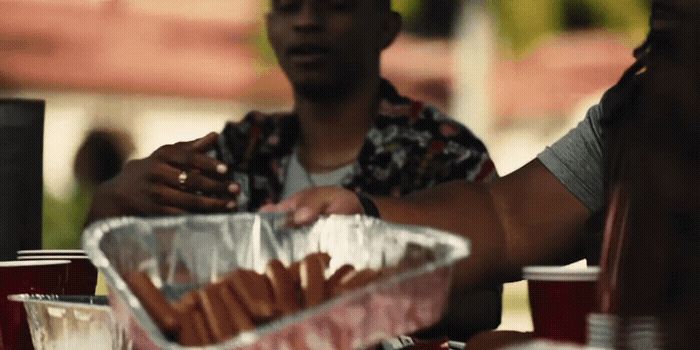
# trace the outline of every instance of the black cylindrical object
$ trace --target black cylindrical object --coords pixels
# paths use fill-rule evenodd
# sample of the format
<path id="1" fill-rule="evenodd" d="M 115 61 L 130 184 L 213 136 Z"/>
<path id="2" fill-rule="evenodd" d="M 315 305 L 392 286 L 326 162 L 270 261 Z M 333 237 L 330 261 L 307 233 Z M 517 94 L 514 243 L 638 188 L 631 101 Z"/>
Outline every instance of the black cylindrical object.
<path id="1" fill-rule="evenodd" d="M 15 260 L 17 250 L 40 249 L 42 240 L 42 173 L 43 137 L 45 102 L 37 100 L 0 99 L 0 261 Z"/>

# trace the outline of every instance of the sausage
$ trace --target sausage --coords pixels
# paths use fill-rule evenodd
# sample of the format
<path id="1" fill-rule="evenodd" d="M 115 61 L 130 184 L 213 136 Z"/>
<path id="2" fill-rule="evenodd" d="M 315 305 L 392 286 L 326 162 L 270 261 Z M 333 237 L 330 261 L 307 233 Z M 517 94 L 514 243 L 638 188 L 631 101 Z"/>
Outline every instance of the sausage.
<path id="1" fill-rule="evenodd" d="M 342 266 L 337 270 L 333 274 L 326 282 L 326 294 L 328 298 L 337 296 L 337 291 L 340 285 L 341 280 L 347 276 L 347 275 L 355 272 L 355 268 L 352 266 L 347 264 Z"/>
<path id="2" fill-rule="evenodd" d="M 204 345 L 204 342 L 199 338 L 195 329 L 194 322 L 192 317 L 188 315 L 188 317 L 182 318 L 181 325 L 178 337 L 178 341 L 181 345 L 188 346 L 199 346 Z"/>
<path id="3" fill-rule="evenodd" d="M 224 304 L 217 290 L 222 286 L 218 284 L 214 284 L 204 289 L 200 289 L 198 292 L 201 308 L 212 337 L 217 343 L 225 340 L 232 336 L 235 332 L 228 317 Z"/>
<path id="4" fill-rule="evenodd" d="M 178 337 L 178 341 L 181 345 L 190 346 L 199 346 L 204 345 L 202 340 L 200 340 L 195 331 L 193 320 L 190 314 L 197 306 L 198 301 L 196 292 L 193 291 L 186 294 L 177 302 L 172 306 L 178 314 L 178 318 L 180 321 L 180 327 Z"/>
<path id="5" fill-rule="evenodd" d="M 294 280 L 289 272 L 279 260 L 271 260 L 268 264 L 266 270 L 266 275 L 270 282 L 272 289 L 273 299 L 277 310 L 283 315 L 291 314 L 299 311 L 300 307 L 297 297 L 297 289 Z"/>
<path id="6" fill-rule="evenodd" d="M 199 308 L 193 309 L 191 314 L 193 325 L 194 330 L 197 337 L 201 342 L 202 344 L 206 345 L 212 343 L 213 339 L 207 326 L 205 318 L 202 312 Z"/>
<path id="7" fill-rule="evenodd" d="M 342 293 L 356 289 L 361 288 L 371 283 L 380 277 L 382 275 L 379 271 L 368 269 L 364 269 L 353 273 L 349 273 L 341 279 L 339 284 L 335 291 L 336 295 Z"/>
<path id="8" fill-rule="evenodd" d="M 318 252 L 320 253 L 315 253 L 308 256 L 319 259 L 320 259 L 324 268 L 324 270 L 328 268 L 330 263 L 331 258 L 329 254 L 324 252 Z"/>
<path id="9" fill-rule="evenodd" d="M 300 262 L 299 261 L 292 263 L 288 268 L 288 270 L 296 287 L 299 287 L 300 283 L 300 274 L 299 276 L 300 268 Z"/>
<path id="10" fill-rule="evenodd" d="M 306 256 L 308 257 L 305 258 L 319 259 L 323 262 L 324 270 L 328 268 L 330 263 L 331 258 L 328 253 L 314 253 Z M 295 281 L 295 283 L 300 284 L 299 276 L 299 272 L 301 261 L 297 261 L 292 263 L 291 263 L 288 269 Z"/>
<path id="11" fill-rule="evenodd" d="M 226 279 L 226 282 L 235 293 L 238 298 L 246 309 L 253 320 L 259 322 L 265 322 L 270 320 L 274 315 L 274 311 L 270 284 L 266 277 L 249 270 L 237 270 Z"/>
<path id="12" fill-rule="evenodd" d="M 251 330 L 255 328 L 255 326 L 251 318 L 248 314 L 245 308 L 237 298 L 234 293 L 229 287 L 230 286 L 223 284 L 218 290 L 219 295 L 225 307 L 228 317 L 231 321 L 235 332 L 241 332 Z"/>
<path id="13" fill-rule="evenodd" d="M 305 307 L 312 307 L 320 304 L 324 301 L 325 295 L 324 263 L 317 255 L 309 255 L 300 263 L 300 281 Z"/>
<path id="14" fill-rule="evenodd" d="M 287 268 L 278 260 L 269 260 L 264 276 L 250 270 L 239 269 L 230 274 L 220 282 L 187 293 L 177 302 L 171 305 L 145 273 L 134 273 L 127 275 L 125 279 L 156 323 L 167 336 L 178 339 L 179 343 L 186 346 L 199 346 L 222 342 L 241 332 L 248 331 L 277 317 L 298 312 L 303 307 L 314 307 L 339 294 L 363 287 L 381 277 L 397 273 L 401 268 L 377 270 L 365 269 L 357 271 L 352 265 L 344 265 L 339 268 L 326 280 L 323 275 L 330 262 L 330 256 L 326 253 L 315 253 L 307 256 L 301 261 L 293 263 Z"/>
<path id="15" fill-rule="evenodd" d="M 183 296 L 180 300 L 173 305 L 173 307 L 179 315 L 179 319 L 183 319 L 188 317 L 188 313 L 194 308 L 196 307 L 198 302 L 197 295 L 196 291 L 191 291 Z"/>
<path id="16" fill-rule="evenodd" d="M 152 282 L 148 275 L 144 272 L 133 272 L 124 276 L 124 279 L 150 316 L 167 337 L 173 337 L 178 333 L 179 327 L 178 315 L 176 311 L 157 287 Z"/>

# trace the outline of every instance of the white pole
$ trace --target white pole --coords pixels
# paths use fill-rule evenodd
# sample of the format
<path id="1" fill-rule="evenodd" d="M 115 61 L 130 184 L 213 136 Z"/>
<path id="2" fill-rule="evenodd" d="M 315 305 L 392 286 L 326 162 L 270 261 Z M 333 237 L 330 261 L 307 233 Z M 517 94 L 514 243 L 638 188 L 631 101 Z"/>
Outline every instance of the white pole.
<path id="1" fill-rule="evenodd" d="M 493 24 L 485 0 L 466 1 L 457 29 L 456 60 L 457 68 L 456 87 L 452 103 L 452 117 L 467 125 L 480 139 L 487 141 L 492 131 L 491 108 L 489 98 L 489 73 L 491 69 L 495 38 Z"/>

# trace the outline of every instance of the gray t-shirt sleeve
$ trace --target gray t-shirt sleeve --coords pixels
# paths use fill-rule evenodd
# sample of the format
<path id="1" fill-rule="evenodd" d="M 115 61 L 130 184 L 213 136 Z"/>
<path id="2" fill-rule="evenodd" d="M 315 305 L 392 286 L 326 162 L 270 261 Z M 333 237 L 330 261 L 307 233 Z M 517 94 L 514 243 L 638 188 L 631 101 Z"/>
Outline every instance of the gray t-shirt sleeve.
<path id="1" fill-rule="evenodd" d="M 577 127 L 572 130 L 558 141 L 538 155 L 538 159 L 544 164 L 547 169 L 555 175 L 567 189 L 585 205 L 592 212 L 598 212 L 602 207 L 604 202 L 603 169 L 603 159 L 602 150 L 603 146 L 601 121 L 603 114 L 601 105 L 596 105 L 589 110 L 585 119 L 579 123 Z"/>

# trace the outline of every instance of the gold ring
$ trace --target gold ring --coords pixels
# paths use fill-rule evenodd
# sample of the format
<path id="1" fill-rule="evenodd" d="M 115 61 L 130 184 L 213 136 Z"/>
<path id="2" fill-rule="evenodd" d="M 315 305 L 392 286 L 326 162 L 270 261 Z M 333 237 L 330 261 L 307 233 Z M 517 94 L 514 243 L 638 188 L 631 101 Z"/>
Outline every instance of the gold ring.
<path id="1" fill-rule="evenodd" d="M 188 177 L 188 175 L 186 171 L 182 171 L 178 176 L 178 183 L 182 186 L 184 186 L 186 181 L 187 181 Z"/>

